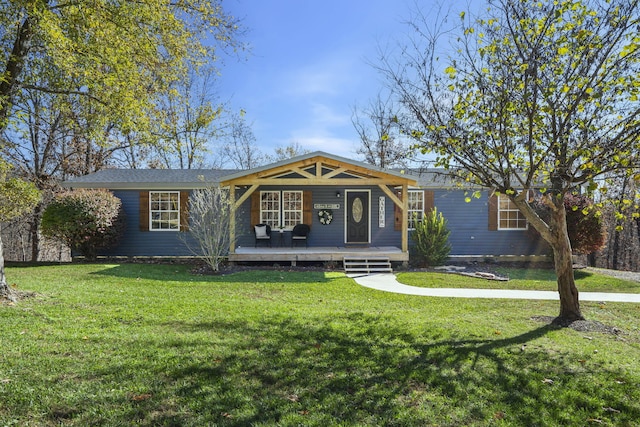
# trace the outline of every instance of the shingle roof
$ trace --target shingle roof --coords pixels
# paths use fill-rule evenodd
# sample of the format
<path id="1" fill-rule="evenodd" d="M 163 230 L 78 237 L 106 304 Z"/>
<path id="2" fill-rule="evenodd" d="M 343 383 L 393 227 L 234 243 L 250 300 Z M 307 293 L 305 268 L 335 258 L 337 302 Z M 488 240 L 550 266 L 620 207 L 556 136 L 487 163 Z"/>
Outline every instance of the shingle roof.
<path id="1" fill-rule="evenodd" d="M 416 180 L 419 188 L 444 188 L 448 189 L 453 188 L 457 188 L 458 186 L 457 182 L 449 175 L 445 169 L 428 168 L 430 169 L 407 169 L 403 170 L 405 175 Z M 474 187 L 469 185 L 468 187 Z"/>
<path id="2" fill-rule="evenodd" d="M 202 188 L 219 182 L 221 177 L 237 172 L 236 170 L 224 169 L 105 169 L 88 175 L 72 178 L 64 182 L 63 186 L 70 188 L 93 188 L 126 189 L 185 189 Z"/>
<path id="3" fill-rule="evenodd" d="M 84 176 L 72 178 L 64 182 L 63 186 L 69 188 L 106 188 L 114 190 L 134 189 L 147 190 L 181 190 L 201 188 L 237 177 L 320 155 L 332 159 L 387 173 L 392 175 L 401 176 L 416 180 L 419 188 L 451 188 L 457 186 L 450 177 L 446 176 L 444 169 L 414 169 L 394 170 L 386 169 L 322 152 L 314 152 L 276 163 L 249 170 L 219 169 L 106 169 Z"/>

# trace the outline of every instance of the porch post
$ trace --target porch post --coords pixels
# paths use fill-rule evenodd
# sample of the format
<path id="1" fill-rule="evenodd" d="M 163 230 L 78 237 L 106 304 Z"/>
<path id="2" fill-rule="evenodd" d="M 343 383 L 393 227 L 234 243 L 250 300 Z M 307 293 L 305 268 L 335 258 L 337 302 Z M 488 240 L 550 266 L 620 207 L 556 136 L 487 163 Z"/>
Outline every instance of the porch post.
<path id="1" fill-rule="evenodd" d="M 235 251 L 236 241 L 235 243 L 236 235 L 236 214 L 235 191 L 235 187 L 234 183 L 229 185 L 230 215 L 230 219 L 229 223 L 230 227 L 229 234 L 230 238 L 230 242 L 229 253 L 234 255 Z"/>
<path id="2" fill-rule="evenodd" d="M 407 253 L 408 251 L 408 186 L 405 182 L 402 186 L 402 217 L 401 228 L 402 238 L 401 242 L 402 248 L 402 252 Z"/>

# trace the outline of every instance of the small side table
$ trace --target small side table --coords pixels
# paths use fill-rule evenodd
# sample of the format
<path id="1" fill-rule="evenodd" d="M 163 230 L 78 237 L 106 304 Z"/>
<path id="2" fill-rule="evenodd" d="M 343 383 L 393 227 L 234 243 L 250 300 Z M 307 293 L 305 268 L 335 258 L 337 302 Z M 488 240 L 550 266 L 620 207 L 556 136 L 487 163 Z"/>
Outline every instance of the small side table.
<path id="1" fill-rule="evenodd" d="M 290 231 L 291 230 L 279 229 L 278 231 L 280 235 L 280 247 L 284 247 L 285 245 L 285 233 Z"/>

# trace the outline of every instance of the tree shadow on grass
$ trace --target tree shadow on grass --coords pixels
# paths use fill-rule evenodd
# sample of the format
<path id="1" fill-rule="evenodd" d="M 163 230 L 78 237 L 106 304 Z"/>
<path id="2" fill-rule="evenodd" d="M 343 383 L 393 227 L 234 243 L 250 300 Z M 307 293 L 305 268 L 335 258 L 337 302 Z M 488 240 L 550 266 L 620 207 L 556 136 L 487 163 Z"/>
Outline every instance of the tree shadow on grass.
<path id="1" fill-rule="evenodd" d="M 156 280 L 165 282 L 170 281 L 199 282 L 228 283 L 232 282 L 291 283 L 328 282 L 335 279 L 330 277 L 323 271 L 283 271 L 275 269 L 258 270 L 254 269 L 223 275 L 206 275 L 194 273 L 192 265 L 173 265 L 159 264 L 152 267 L 148 265 L 131 263 L 133 264 L 116 264 L 90 274 L 101 275 L 132 279 Z"/>
<path id="2" fill-rule="evenodd" d="M 600 365 L 594 361 L 572 360 L 570 354 L 544 348 L 539 339 L 557 328 L 548 324 L 512 337 L 458 338 L 447 329 L 426 331 L 421 335 L 409 333 L 392 320 L 356 312 L 341 314 L 328 321 L 299 320 L 281 316 L 266 317 L 259 322 L 174 323 L 170 326 L 180 338 L 169 339 L 157 352 L 165 354 L 169 348 L 174 357 L 159 368 L 152 381 L 154 398 L 138 402 L 121 422 L 136 419 L 139 425 L 213 424 L 234 426 L 257 425 L 391 425 L 412 426 L 435 425 L 488 425 L 502 420 L 510 425 L 586 425 L 589 419 L 602 420 L 619 425 L 632 425 L 640 416 L 640 393 L 630 381 L 619 381 L 624 375 L 613 367 Z M 99 375 L 122 377 L 122 367 L 112 367 Z M 185 408 L 181 415 L 163 409 L 171 406 Z M 218 344 L 212 345 L 205 339 L 192 340 L 192 336 L 207 337 Z M 602 384 L 603 375 L 610 383 Z"/>

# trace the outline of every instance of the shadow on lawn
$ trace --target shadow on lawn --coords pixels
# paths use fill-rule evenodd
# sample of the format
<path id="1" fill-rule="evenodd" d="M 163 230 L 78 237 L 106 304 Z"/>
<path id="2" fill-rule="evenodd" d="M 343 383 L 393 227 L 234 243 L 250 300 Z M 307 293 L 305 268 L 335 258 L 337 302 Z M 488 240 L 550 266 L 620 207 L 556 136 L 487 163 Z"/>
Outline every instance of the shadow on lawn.
<path id="1" fill-rule="evenodd" d="M 183 336 L 213 333 L 220 344 L 210 348 L 185 340 L 168 343 L 176 352 L 176 359 L 162 372 L 157 372 L 155 395 L 165 396 L 162 402 L 155 399 L 140 403 L 139 413 L 156 414 L 152 420 L 147 415 L 139 425 L 187 424 L 200 423 L 235 426 L 256 425 L 350 425 L 486 425 L 502 420 L 514 425 L 585 425 L 590 418 L 628 426 L 640 418 L 639 395 L 631 381 L 619 381 L 623 375 L 614 368 L 589 361 L 571 360 L 569 355 L 547 350 L 535 341 L 556 329 L 548 324 L 516 336 L 500 338 L 454 339 L 448 331 L 430 331 L 421 336 L 408 333 L 390 320 L 358 313 L 347 313 L 326 322 L 302 323 L 290 318 L 274 317 L 258 322 L 177 323 L 172 326 Z M 161 414 L 169 401 L 188 408 L 191 415 Z M 602 385 L 603 372 L 611 382 Z"/>
<path id="2" fill-rule="evenodd" d="M 215 282 L 219 283 L 244 282 L 254 283 L 258 282 L 265 283 L 300 283 L 329 282 L 336 278 L 327 277 L 324 271 L 281 271 L 277 269 L 252 269 L 226 274 L 199 274 L 193 271 L 195 266 L 189 265 L 173 265 L 159 264 L 151 266 L 147 264 L 119 264 L 91 273 L 97 275 L 102 275 L 132 279 L 156 280 L 165 282 L 169 281 L 188 282 Z"/>

